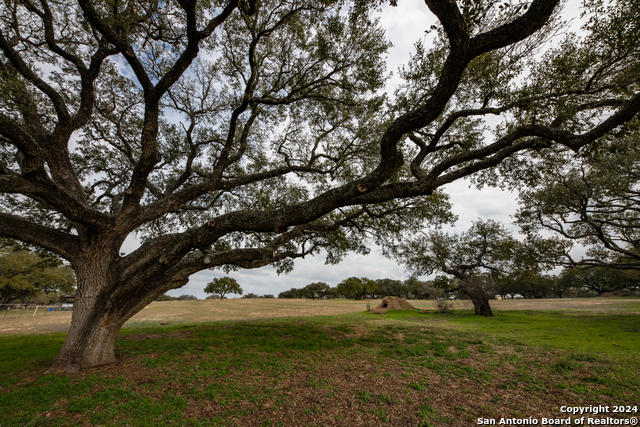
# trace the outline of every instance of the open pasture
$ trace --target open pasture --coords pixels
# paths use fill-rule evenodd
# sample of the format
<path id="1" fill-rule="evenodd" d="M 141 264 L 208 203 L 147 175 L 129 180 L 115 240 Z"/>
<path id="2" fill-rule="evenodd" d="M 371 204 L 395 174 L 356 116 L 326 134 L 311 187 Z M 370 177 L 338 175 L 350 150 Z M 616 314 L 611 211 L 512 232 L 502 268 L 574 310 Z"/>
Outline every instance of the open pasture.
<path id="1" fill-rule="evenodd" d="M 128 321 L 125 327 L 158 326 L 201 323 L 230 320 L 251 320 L 288 317 L 334 315 L 366 311 L 365 301 L 343 300 L 266 299 L 229 299 L 223 301 L 215 300 L 154 302 Z M 640 301 L 636 299 L 622 298 L 567 298 L 563 299 L 522 299 L 492 300 L 491 305 L 495 311 L 516 310 L 551 310 L 567 312 L 614 313 L 631 313 L 640 314 Z M 71 311 L 58 311 L 50 312 L 41 307 L 34 315 L 34 308 L 23 311 L 15 310 L 0 312 L 0 335 L 5 335 L 60 332 L 68 330 L 71 320 Z M 410 300 L 411 304 L 420 309 L 435 310 L 435 300 Z M 452 301 L 456 309 L 472 309 L 471 301 Z M 372 308 L 377 306 L 381 300 L 368 300 Z"/>
<path id="2" fill-rule="evenodd" d="M 65 332 L 40 333 L 68 323 L 68 313 L 50 313 L 29 318 L 35 324 L 15 323 L 28 316 L 4 319 L 0 341 L 0 426 L 154 426 L 158 425 L 221 426 L 475 426 L 478 419 L 516 418 L 521 419 L 564 418 L 574 415 L 560 412 L 560 406 L 619 405 L 637 406 L 640 402 L 640 299 L 630 298 L 596 298 L 575 300 L 520 300 L 492 301 L 495 318 L 474 317 L 463 301 L 454 314 L 399 312 L 376 315 L 364 312 L 364 302 L 345 301 L 263 300 L 189 301 L 154 303 L 129 322 L 116 343 L 117 364 L 62 376 L 42 374 L 63 343 Z M 590 417 L 640 418 L 639 413 L 603 413 Z M 411 301 L 417 308 L 433 308 L 433 301 Z M 13 334 L 4 327 L 12 321 Z"/>

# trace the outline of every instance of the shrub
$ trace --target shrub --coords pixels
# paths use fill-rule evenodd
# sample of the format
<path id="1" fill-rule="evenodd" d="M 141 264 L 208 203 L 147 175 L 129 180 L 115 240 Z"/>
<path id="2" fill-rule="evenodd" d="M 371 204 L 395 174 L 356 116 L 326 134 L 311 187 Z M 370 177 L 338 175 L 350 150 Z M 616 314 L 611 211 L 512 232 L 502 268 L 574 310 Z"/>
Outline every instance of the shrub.
<path id="1" fill-rule="evenodd" d="M 441 313 L 453 313 L 454 309 L 453 302 L 447 299 L 437 299 L 436 302 L 436 306 L 437 310 Z"/>

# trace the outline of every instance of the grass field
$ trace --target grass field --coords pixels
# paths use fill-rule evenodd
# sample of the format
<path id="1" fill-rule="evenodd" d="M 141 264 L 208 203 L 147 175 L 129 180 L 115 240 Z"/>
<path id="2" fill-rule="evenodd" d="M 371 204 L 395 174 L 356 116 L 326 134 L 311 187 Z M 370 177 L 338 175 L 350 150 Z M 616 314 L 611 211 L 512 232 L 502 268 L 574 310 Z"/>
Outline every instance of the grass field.
<path id="1" fill-rule="evenodd" d="M 64 332 L 42 332 L 64 329 L 71 317 L 65 312 L 0 318 L 0 426 L 128 425 L 133 426 L 179 425 L 192 426 L 478 426 L 478 419 L 531 419 L 575 417 L 559 410 L 563 406 L 609 405 L 610 412 L 588 417 L 638 418 L 640 398 L 640 299 L 628 298 L 590 299 L 493 301 L 495 318 L 475 317 L 462 303 L 453 314 L 398 312 L 376 315 L 364 312 L 364 303 L 349 301 L 258 300 L 194 301 L 154 303 L 129 322 L 116 343 L 117 364 L 70 375 L 58 376 L 41 374 L 63 344 Z M 629 406 L 629 413 L 613 413 L 614 406 Z M 432 301 L 416 301 L 415 307 L 432 308 Z"/>

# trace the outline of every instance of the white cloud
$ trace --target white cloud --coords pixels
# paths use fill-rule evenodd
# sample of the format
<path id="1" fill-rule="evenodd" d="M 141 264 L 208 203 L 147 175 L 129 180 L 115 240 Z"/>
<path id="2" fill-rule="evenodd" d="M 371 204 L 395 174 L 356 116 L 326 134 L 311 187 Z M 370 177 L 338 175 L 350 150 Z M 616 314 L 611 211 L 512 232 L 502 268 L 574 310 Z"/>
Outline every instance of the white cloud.
<path id="1" fill-rule="evenodd" d="M 492 187 L 484 187 L 481 191 L 466 180 L 462 180 L 451 183 L 444 187 L 444 192 L 450 195 L 454 213 L 458 216 L 458 220 L 455 225 L 455 230 L 464 230 L 470 227 L 472 222 L 480 218 L 487 219 L 492 219 L 504 223 L 512 232 L 518 229 L 511 224 L 513 220 L 511 216 L 515 214 L 518 207 L 517 198 L 517 194 Z"/>
<path id="2" fill-rule="evenodd" d="M 401 81 L 398 75 L 397 69 L 402 64 L 408 62 L 410 55 L 414 50 L 414 44 L 425 36 L 425 31 L 429 29 L 436 21 L 435 17 L 429 10 L 423 0 L 403 0 L 398 2 L 398 7 L 385 6 L 379 16 L 381 25 L 386 31 L 387 39 L 392 40 L 393 46 L 390 50 L 387 60 L 388 66 L 388 71 L 393 72 L 393 76 L 387 83 L 387 89 L 391 94 Z"/>

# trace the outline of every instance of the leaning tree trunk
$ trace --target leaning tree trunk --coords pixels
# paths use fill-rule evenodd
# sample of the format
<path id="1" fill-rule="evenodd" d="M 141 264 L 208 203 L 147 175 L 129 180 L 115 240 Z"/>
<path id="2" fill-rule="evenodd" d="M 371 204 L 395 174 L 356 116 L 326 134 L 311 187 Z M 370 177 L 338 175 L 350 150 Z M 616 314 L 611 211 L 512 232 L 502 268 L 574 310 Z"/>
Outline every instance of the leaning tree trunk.
<path id="1" fill-rule="evenodd" d="M 107 261 L 97 261 L 97 257 L 93 257 L 93 262 L 87 262 L 80 265 L 74 265 L 77 279 L 77 289 L 70 330 L 59 354 L 49 367 L 48 372 L 75 372 L 84 369 L 116 362 L 114 347 L 119 331 L 126 321 L 155 299 L 164 289 L 157 286 L 132 286 L 118 282 L 113 266 Z"/>
<path id="2" fill-rule="evenodd" d="M 490 307 L 489 300 L 488 296 L 486 294 L 482 295 L 470 296 L 470 297 L 474 305 L 475 314 L 487 317 L 493 317 L 492 311 Z"/>
<path id="3" fill-rule="evenodd" d="M 471 299 L 474 305 L 475 314 L 487 317 L 494 317 L 489 303 L 489 294 L 479 279 L 471 277 L 463 279 L 460 289 Z"/>

